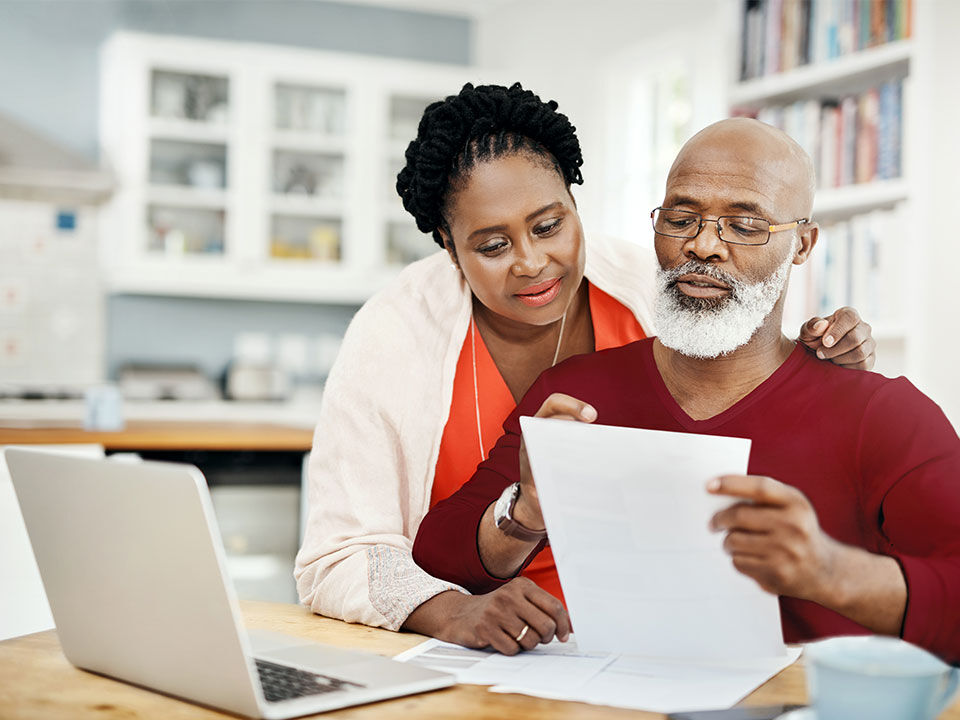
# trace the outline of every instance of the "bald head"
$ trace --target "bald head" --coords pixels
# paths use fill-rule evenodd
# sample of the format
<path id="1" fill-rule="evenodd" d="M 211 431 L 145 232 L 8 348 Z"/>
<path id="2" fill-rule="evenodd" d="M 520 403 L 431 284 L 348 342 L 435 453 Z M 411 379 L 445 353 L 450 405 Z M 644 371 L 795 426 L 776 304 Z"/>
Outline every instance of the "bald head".
<path id="1" fill-rule="evenodd" d="M 779 129 L 750 118 L 730 118 L 714 123 L 694 135 L 680 150 L 671 168 L 667 182 L 668 191 L 672 181 L 697 175 L 719 179 L 731 186 L 731 192 L 739 188 L 764 195 L 767 206 L 779 217 L 770 217 L 775 222 L 810 216 L 816 184 L 812 159 L 795 140 Z"/>

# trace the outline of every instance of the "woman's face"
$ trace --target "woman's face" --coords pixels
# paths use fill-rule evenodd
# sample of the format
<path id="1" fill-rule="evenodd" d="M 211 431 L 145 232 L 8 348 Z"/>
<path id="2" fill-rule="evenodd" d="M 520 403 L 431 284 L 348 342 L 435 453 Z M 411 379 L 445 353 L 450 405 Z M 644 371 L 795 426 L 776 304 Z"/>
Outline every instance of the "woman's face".
<path id="1" fill-rule="evenodd" d="M 449 249 L 452 241 L 456 261 L 475 296 L 487 309 L 506 319 L 529 325 L 545 325 L 559 320 L 579 287 L 584 271 L 584 246 L 582 226 L 572 197 L 562 178 L 549 162 L 524 154 L 515 154 L 479 163 L 452 196 L 447 209 L 446 218 L 452 238 L 443 233 Z"/>

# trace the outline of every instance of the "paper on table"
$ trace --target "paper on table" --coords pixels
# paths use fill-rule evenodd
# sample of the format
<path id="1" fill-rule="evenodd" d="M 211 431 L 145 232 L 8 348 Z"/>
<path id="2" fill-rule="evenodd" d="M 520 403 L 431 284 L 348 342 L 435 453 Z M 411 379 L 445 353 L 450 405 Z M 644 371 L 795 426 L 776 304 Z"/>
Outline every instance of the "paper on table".
<path id="1" fill-rule="evenodd" d="M 747 439 L 596 425 L 523 416 L 521 426 L 563 591 L 580 647 L 589 651 L 622 653 L 688 661 L 741 660 L 784 657 L 778 600 L 736 570 L 722 548 L 723 535 L 708 531 L 709 517 L 733 500 L 706 493 L 706 481 L 721 474 L 746 473 L 750 444 Z"/>
<path id="2" fill-rule="evenodd" d="M 490 688 L 491 692 L 524 694 L 555 699 L 576 701 L 664 713 L 718 709 L 732 706 L 768 679 L 792 663 L 800 656 L 801 648 L 795 648 L 778 657 L 741 663 L 699 664 L 623 655 L 617 656 L 601 670 L 579 683 L 562 684 L 532 681 L 521 675 Z"/>
<path id="3" fill-rule="evenodd" d="M 615 659 L 614 655 L 607 653 L 584 653 L 579 650 L 573 636 L 565 644 L 556 641 L 513 656 L 505 656 L 491 649 L 475 650 L 437 640 L 429 640 L 394 657 L 398 660 L 436 669 L 455 675 L 460 683 L 487 685 L 521 682 L 534 687 L 575 686 L 592 677 Z"/>
<path id="4" fill-rule="evenodd" d="M 460 683 L 492 685 L 491 692 L 524 694 L 541 697 L 631 708 L 664 713 L 711 709 L 731 706 L 769 678 L 796 660 L 801 649 L 791 649 L 780 657 L 739 663 L 701 664 L 624 655 L 584 653 L 577 648 L 576 640 L 572 637 L 565 645 L 557 641 L 511 657 L 500 655 L 492 650 L 473 650 L 437 640 L 429 640 L 394 658 L 454 674 Z"/>

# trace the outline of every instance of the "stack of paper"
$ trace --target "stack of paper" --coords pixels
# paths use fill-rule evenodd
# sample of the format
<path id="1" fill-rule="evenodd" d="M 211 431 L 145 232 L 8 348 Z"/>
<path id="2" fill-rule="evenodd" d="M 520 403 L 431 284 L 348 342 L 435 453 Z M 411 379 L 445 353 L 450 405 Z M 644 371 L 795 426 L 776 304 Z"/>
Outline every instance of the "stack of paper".
<path id="1" fill-rule="evenodd" d="M 595 425 L 567 421 L 521 418 L 524 437 L 553 552 L 577 641 L 554 643 L 509 658 L 490 651 L 471 650 L 432 640 L 397 657 L 456 674 L 460 682 L 492 685 L 493 692 L 512 692 L 668 713 L 730 706 L 794 661 L 801 651 L 783 645 L 777 598 L 734 569 L 722 546 L 723 536 L 707 529 L 711 516 L 733 500 L 706 493 L 706 481 L 721 474 L 746 474 L 750 440 Z"/>
<path id="2" fill-rule="evenodd" d="M 399 655 L 396 659 L 455 674 L 459 683 L 489 685 L 492 692 L 523 694 L 553 699 L 585 702 L 666 713 L 729 707 L 798 658 L 801 649 L 788 649 L 785 655 L 751 662 L 700 664 L 629 655 L 580 652 L 572 635 L 567 643 L 554 642 L 514 656 L 505 656 L 490 650 L 473 650 L 437 640 L 429 640 Z"/>

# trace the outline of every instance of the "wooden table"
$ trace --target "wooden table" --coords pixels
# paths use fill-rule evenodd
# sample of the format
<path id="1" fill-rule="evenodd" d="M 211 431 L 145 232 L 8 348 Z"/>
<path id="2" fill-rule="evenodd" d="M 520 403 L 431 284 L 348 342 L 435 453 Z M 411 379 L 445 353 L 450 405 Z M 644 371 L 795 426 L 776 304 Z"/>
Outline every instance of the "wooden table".
<path id="1" fill-rule="evenodd" d="M 147 421 L 128 421 L 124 430 L 113 432 L 89 432 L 80 427 L 59 427 L 55 425 L 25 428 L 0 427 L 0 445 L 21 444 L 99 444 L 109 451 L 196 450 L 291 451 L 307 452 L 311 449 L 313 430 L 267 423 L 205 421 L 201 422 Z"/>
<path id="2" fill-rule="evenodd" d="M 6 720 L 58 720 L 91 718 L 114 720 L 134 718 L 195 719 L 233 717 L 73 668 L 61 654 L 55 631 L 51 631 L 0 642 L 0 716 Z M 324 718 L 359 718 L 371 720 L 453 718 L 503 720 L 510 717 L 538 720 L 561 718 L 663 718 L 658 714 L 511 695 L 490 694 L 484 686 L 460 685 L 451 688 L 323 714 Z M 392 656 L 423 641 L 423 636 L 390 632 L 318 617 L 300 606 L 246 601 L 241 605 L 248 627 L 279 631 L 333 645 L 362 649 Z M 748 705 L 807 701 L 802 665 L 798 662 L 770 680 L 746 699 Z M 942 715 L 943 720 L 960 720 L 960 702 Z M 149 623 L 149 611 L 144 612 L 144 621 Z"/>

